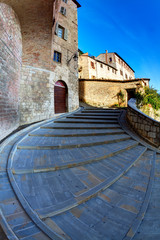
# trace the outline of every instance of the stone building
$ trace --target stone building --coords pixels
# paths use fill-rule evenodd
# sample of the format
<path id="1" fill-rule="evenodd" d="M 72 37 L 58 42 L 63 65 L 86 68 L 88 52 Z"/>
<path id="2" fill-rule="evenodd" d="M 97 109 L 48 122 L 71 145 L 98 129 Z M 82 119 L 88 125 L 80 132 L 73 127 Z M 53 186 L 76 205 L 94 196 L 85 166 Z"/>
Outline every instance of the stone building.
<path id="1" fill-rule="evenodd" d="M 0 139 L 3 138 L 20 125 L 34 122 L 53 117 L 55 113 L 75 110 L 79 106 L 78 85 L 78 62 L 77 53 L 78 49 L 77 24 L 77 9 L 81 5 L 75 0 L 33 0 L 35 1 L 27 0 L 20 1 L 10 0 L 0 0 L 0 90 L 0 130 L 1 134 Z"/>
<path id="2" fill-rule="evenodd" d="M 105 52 L 107 53 L 101 54 L 97 57 L 90 57 L 88 53 L 87 53 L 80 55 L 79 60 L 79 78 L 90 79 L 101 79 L 128 80 L 135 79 L 134 70 L 116 53 L 108 53 L 108 51 Z"/>
<path id="3" fill-rule="evenodd" d="M 149 86 L 149 79 L 135 79 L 134 70 L 116 53 L 108 53 L 107 50 L 105 54 L 101 54 L 97 57 L 90 57 L 87 53 L 80 55 L 79 60 L 79 90 L 80 100 L 86 102 L 91 105 L 96 106 L 104 107 L 123 106 L 127 106 L 127 103 L 130 98 L 134 97 L 135 92 L 145 86 Z"/>

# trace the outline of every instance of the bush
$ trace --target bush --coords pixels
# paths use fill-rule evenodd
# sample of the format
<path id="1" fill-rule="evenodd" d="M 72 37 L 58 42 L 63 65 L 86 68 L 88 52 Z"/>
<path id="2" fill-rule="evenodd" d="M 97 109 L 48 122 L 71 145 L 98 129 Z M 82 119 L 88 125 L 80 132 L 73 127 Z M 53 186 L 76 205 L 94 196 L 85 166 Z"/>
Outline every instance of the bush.
<path id="1" fill-rule="evenodd" d="M 151 87 L 152 88 L 147 87 L 144 89 L 144 93 L 140 92 L 137 92 L 136 95 L 136 102 L 138 107 L 146 105 L 151 105 L 153 109 L 158 110 L 160 107 L 160 94 L 158 94 L 157 90 Z"/>

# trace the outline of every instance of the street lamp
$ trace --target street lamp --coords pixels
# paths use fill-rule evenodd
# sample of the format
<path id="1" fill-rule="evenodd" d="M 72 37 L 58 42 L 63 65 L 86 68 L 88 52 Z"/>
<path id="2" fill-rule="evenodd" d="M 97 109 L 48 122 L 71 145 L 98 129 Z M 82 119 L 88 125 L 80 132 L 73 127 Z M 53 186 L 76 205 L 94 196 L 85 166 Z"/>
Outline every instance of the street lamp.
<path id="1" fill-rule="evenodd" d="M 68 61 L 67 59 L 67 65 L 69 65 L 72 58 L 73 58 L 76 63 L 78 60 L 78 54 L 77 50 L 74 54 L 73 53 L 71 57 Z"/>

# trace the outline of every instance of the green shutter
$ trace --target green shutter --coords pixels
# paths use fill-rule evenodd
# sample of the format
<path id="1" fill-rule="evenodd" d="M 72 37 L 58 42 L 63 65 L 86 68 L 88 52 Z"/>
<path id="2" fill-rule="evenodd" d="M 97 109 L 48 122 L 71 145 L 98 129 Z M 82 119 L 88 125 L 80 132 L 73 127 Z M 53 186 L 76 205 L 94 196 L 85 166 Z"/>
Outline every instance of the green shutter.
<path id="1" fill-rule="evenodd" d="M 57 36 L 58 34 L 58 26 L 59 26 L 58 22 L 56 22 L 55 33 Z"/>
<path id="2" fill-rule="evenodd" d="M 64 39 L 67 40 L 68 40 L 68 30 L 66 29 L 64 29 Z"/>

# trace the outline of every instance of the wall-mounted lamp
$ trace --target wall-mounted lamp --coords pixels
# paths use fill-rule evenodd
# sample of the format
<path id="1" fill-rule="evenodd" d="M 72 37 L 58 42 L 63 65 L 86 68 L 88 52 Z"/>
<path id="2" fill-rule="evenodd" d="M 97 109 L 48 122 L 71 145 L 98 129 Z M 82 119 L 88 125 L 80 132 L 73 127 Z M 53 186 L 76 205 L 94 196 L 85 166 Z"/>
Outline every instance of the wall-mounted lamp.
<path id="1" fill-rule="evenodd" d="M 68 66 L 70 62 L 72 58 L 73 58 L 76 63 L 78 60 L 78 52 L 75 52 L 71 57 L 68 61 L 67 59 L 67 64 Z"/>

